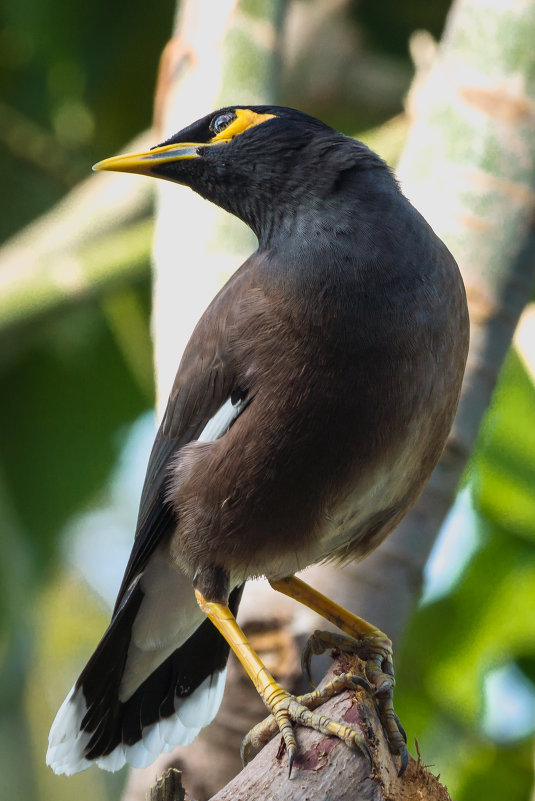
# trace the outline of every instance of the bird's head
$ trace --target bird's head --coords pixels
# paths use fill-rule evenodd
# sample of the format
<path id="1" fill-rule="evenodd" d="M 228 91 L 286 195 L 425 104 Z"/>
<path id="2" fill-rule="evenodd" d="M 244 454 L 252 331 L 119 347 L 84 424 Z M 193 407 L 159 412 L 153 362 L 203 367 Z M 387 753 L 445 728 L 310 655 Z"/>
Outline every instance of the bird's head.
<path id="1" fill-rule="evenodd" d="M 297 210 L 319 198 L 331 195 L 341 172 L 356 166 L 384 166 L 383 162 L 363 145 L 340 134 L 322 122 L 297 110 L 274 106 L 233 106 L 221 109 L 195 122 L 159 145 L 144 153 L 121 155 L 99 162 L 93 169 L 136 173 L 160 178 L 188 186 L 201 195 L 239 217 L 252 227 L 259 238 L 277 223 L 276 216 L 281 208 Z"/>

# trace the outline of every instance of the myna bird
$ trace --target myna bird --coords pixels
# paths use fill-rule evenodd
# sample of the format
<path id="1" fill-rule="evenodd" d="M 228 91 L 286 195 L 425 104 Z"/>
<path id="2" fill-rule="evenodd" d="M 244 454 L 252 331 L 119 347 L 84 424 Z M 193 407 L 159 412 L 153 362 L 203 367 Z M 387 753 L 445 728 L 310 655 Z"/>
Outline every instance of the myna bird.
<path id="1" fill-rule="evenodd" d="M 115 157 L 99 163 L 94 169 L 141 173 L 185 185 L 248 223 L 258 238 L 258 248 L 226 283 L 200 319 L 185 350 L 148 463 L 134 544 L 108 629 L 59 711 L 51 730 L 47 760 L 56 772 L 70 774 L 95 764 L 114 771 L 125 763 L 146 767 L 160 753 L 189 742 L 213 719 L 221 700 L 230 645 L 252 680 L 283 735 L 290 764 L 297 748 L 292 725 L 299 722 L 367 750 L 360 733 L 312 711 L 275 682 L 234 620 L 245 580 L 265 575 L 274 588 L 302 602 L 347 633 L 367 661 L 367 672 L 392 749 L 405 765 L 408 755 L 392 702 L 393 673 L 391 642 L 378 629 L 319 594 L 293 574 L 314 563 L 361 559 L 386 537 L 414 504 L 440 457 L 457 408 L 468 345 L 469 323 L 463 283 L 454 257 L 401 192 L 387 165 L 367 147 L 299 111 L 275 106 L 232 107 L 210 114 L 146 153 Z M 307 655 L 334 641 L 318 634 Z"/>

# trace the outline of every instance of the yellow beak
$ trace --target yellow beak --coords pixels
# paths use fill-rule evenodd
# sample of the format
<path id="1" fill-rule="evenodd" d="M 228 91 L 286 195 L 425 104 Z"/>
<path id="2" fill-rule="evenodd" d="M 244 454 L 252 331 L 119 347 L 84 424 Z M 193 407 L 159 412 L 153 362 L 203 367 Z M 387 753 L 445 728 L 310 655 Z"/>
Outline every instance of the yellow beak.
<path id="1" fill-rule="evenodd" d="M 113 171 L 152 175 L 153 167 L 161 164 L 199 157 L 198 149 L 203 145 L 192 143 L 181 143 L 160 146 L 142 153 L 121 155 L 105 159 L 93 165 L 93 171 Z"/>

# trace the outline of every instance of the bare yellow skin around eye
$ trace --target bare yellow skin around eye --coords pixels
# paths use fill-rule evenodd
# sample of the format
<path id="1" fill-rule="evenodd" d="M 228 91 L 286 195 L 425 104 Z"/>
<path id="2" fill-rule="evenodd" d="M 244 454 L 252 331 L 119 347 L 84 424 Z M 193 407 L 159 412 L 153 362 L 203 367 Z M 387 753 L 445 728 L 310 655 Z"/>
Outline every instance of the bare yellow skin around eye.
<path id="1" fill-rule="evenodd" d="M 209 144 L 223 143 L 228 142 L 236 136 L 253 127 L 275 117 L 276 115 L 267 113 L 265 114 L 259 114 L 249 109 L 236 109 L 236 118 L 222 131 L 211 139 Z"/>

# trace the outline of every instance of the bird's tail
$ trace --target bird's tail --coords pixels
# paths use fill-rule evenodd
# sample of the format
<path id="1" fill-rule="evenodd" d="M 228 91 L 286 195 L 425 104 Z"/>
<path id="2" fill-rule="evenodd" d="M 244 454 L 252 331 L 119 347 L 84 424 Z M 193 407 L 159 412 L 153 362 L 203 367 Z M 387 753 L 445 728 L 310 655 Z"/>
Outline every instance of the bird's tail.
<path id="1" fill-rule="evenodd" d="M 212 720 L 218 709 L 223 695 L 229 646 L 209 620 L 199 618 L 197 628 L 177 647 L 152 647 L 152 665 L 140 685 L 125 694 L 125 674 L 139 669 L 133 662 L 141 663 L 142 671 L 145 652 L 134 644 L 133 629 L 141 618 L 144 600 L 142 582 L 138 580 L 125 595 L 99 645 L 59 710 L 50 731 L 47 762 L 56 773 L 73 774 L 94 764 L 114 772 L 127 762 L 136 767 L 146 767 L 161 753 L 170 751 L 177 745 L 190 743 L 202 728 Z M 235 614 L 241 598 L 242 587 L 236 587 L 231 594 L 228 604 Z M 194 601 L 191 583 L 188 588 Z"/>

